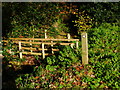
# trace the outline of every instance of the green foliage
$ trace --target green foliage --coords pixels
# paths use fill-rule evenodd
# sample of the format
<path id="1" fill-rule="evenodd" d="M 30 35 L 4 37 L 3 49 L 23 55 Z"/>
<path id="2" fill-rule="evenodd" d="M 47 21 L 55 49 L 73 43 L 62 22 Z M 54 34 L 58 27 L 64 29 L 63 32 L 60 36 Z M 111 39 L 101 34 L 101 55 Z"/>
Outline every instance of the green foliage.
<path id="1" fill-rule="evenodd" d="M 20 77 L 17 79 L 17 85 L 21 85 L 18 87 L 29 87 L 27 86 L 33 87 L 31 86 L 35 87 L 39 86 L 39 88 L 77 88 L 75 87 L 84 88 L 119 88 L 120 84 L 119 77 L 120 79 L 119 68 L 119 63 L 120 65 L 118 50 L 118 36 L 119 32 L 118 29 L 119 27 L 114 24 L 113 25 L 106 23 L 105 23 L 100 26 L 100 27 L 92 29 L 88 32 L 88 36 L 91 38 L 88 38 L 89 44 L 89 64 L 85 66 L 84 66 L 79 63 L 80 62 L 80 58 L 82 58 L 78 56 L 82 53 L 80 52 L 82 51 L 76 50 L 75 51 L 69 47 L 60 47 L 61 51 L 52 56 L 48 57 L 45 59 L 46 61 L 45 65 L 41 66 L 41 65 L 37 68 L 35 69 L 33 75 L 34 75 L 34 79 L 31 75 L 28 80 L 27 76 L 22 78 L 23 81 L 29 81 L 23 85 L 19 83 L 21 82 Z M 32 82 L 33 83 L 35 84 L 33 86 Z"/>
<path id="2" fill-rule="evenodd" d="M 67 24 L 64 24 L 62 19 L 59 18 L 56 20 L 55 21 L 51 27 L 49 28 L 48 35 L 49 36 L 55 37 L 61 33 L 59 32 L 69 32 L 69 30 L 67 26 L 65 25 Z"/>
<path id="3" fill-rule="evenodd" d="M 62 32 L 62 31 L 66 32 L 70 32 L 69 31 L 68 27 L 65 26 L 67 25 L 63 23 L 63 20 L 59 18 L 56 23 L 58 23 L 58 28 L 57 26 L 58 31 Z"/>
<path id="4" fill-rule="evenodd" d="M 38 79 L 34 78 L 35 77 L 29 74 L 24 74 L 26 75 L 21 75 L 20 77 L 15 80 L 17 85 L 18 88 L 19 86 L 19 89 L 31 89 L 29 88 L 35 89 L 36 84 L 37 85 L 39 85 L 41 84 L 34 82 Z M 23 80 L 23 78 L 24 78 L 24 79 Z M 18 84 L 18 82 L 19 82 L 19 83 Z"/>
<path id="5" fill-rule="evenodd" d="M 87 14 L 92 18 L 94 22 L 93 21 L 94 26 L 99 26 L 103 23 L 112 23 L 110 24 L 114 23 L 118 23 L 116 24 L 120 25 L 120 19 L 118 18 L 120 14 L 119 10 L 120 2 L 92 2 L 94 3 L 90 2 L 92 3 L 80 3 L 79 9 L 82 10 L 84 10 L 89 13 Z"/>
<path id="6" fill-rule="evenodd" d="M 83 26 L 87 24 L 83 21 L 89 19 L 90 16 L 93 19 L 94 23 L 93 23 L 95 28 L 88 30 L 88 34 L 89 56 L 89 65 L 84 66 L 80 64 L 81 62 L 81 48 L 74 50 L 69 47 L 60 47 L 60 52 L 56 52 L 55 55 L 48 57 L 43 61 L 40 60 L 41 64 L 38 66 L 34 68 L 34 72 L 30 74 L 22 74 L 17 76 L 16 81 L 17 88 L 28 88 L 26 89 L 33 88 L 33 89 L 40 88 L 64 88 L 64 87 L 68 88 L 72 87 L 89 88 L 120 88 L 120 78 L 119 67 L 120 63 L 119 52 L 120 49 L 119 44 L 119 36 L 120 32 L 119 31 L 120 27 L 118 26 L 119 24 L 119 7 L 118 9 L 119 3 L 111 3 L 107 2 L 105 3 L 80 3 L 76 4 L 78 9 L 81 11 L 83 11 L 87 12 L 87 15 L 80 17 L 77 23 L 79 28 L 83 24 L 82 29 L 85 27 Z M 51 35 L 57 35 L 58 31 L 62 31 L 69 32 L 69 31 L 65 24 L 63 24 L 62 13 L 58 13 L 62 11 L 65 12 L 63 8 L 59 8 L 57 7 L 61 5 L 58 3 L 34 3 L 28 2 L 30 3 L 3 3 L 3 29 L 8 36 L 6 37 L 33 37 L 35 34 L 35 37 L 43 37 L 43 35 L 39 35 L 39 33 L 44 33 L 42 30 L 47 29 Z M 3 69 L 10 68 L 12 67 L 9 61 L 18 61 L 20 62 L 25 61 L 18 58 L 12 57 L 17 54 L 13 52 L 13 56 L 6 51 L 12 48 L 12 44 L 10 43 L 11 44 L 6 47 L 4 47 L 2 55 L 3 54 L 4 56 L 3 61 L 7 62 L 9 64 L 5 65 L 4 65 Z M 57 28 L 53 26 L 56 22 L 57 24 Z M 36 57 L 37 61 L 39 61 L 39 57 Z M 102 23 L 104 22 L 108 22 L 109 23 Z M 83 29 L 86 30 L 87 30 L 87 28 Z M 84 19 L 84 17 L 86 18 L 88 19 Z M 75 13 L 77 12 L 72 12 Z M 89 16 L 88 18 L 86 17 Z M 83 22 L 80 21 L 82 20 Z M 82 24 L 79 23 L 84 23 Z"/>
<path id="7" fill-rule="evenodd" d="M 92 20 L 88 15 L 84 13 L 85 11 L 81 12 L 78 12 L 78 14 L 76 14 L 76 17 L 78 17 L 78 20 L 72 21 L 76 23 L 74 26 L 76 26 L 78 29 L 78 33 L 80 33 L 80 31 L 85 31 L 89 30 L 92 26 Z"/>
<path id="8" fill-rule="evenodd" d="M 13 2 L 15 3 L 4 3 L 2 4 L 3 10 L 2 9 L 3 15 L 3 26 L 2 26 L 4 31 L 3 34 L 3 36 L 10 37 L 33 37 L 34 34 L 34 37 L 38 37 L 42 38 L 45 37 L 41 34 L 44 33 L 44 30 L 47 29 L 50 36 L 57 34 L 59 34 L 58 31 L 54 30 L 55 29 L 53 26 L 53 25 L 56 21 L 59 22 L 59 19 L 65 20 L 66 18 L 68 21 L 65 23 L 68 25 L 70 23 L 69 20 L 73 15 L 74 14 L 80 14 L 81 16 L 80 12 L 83 13 L 80 11 L 84 11 L 88 14 L 86 15 L 81 17 L 80 16 L 78 21 L 79 21 L 78 27 L 85 30 L 88 30 L 91 26 L 84 22 L 83 18 L 86 20 L 88 20 L 90 16 L 90 18 L 93 20 L 92 25 L 93 27 L 101 25 L 101 23 L 106 23 L 104 22 L 111 23 L 117 23 L 119 26 L 119 9 L 118 7 L 120 3 L 106 2 L 101 2 L 103 3 L 98 2 L 92 3 L 68 3 L 66 2 L 62 4 L 61 3 L 45 2 L 34 3 L 30 2 L 25 3 L 21 2 L 17 3 Z M 67 32 L 71 32 L 64 27 L 60 24 L 59 28 L 60 28 L 62 27 L 63 28 L 58 30 L 64 30 Z M 81 27 L 79 25 L 81 22 L 81 20 L 83 21 L 82 24 L 83 23 Z M 88 15 L 89 16 L 87 19 L 85 19 Z M 75 18 L 71 18 L 74 19 L 71 21 L 75 20 Z M 71 24 L 70 27 L 72 26 Z M 55 32 L 54 34 L 52 33 Z M 7 35 L 9 36 L 6 36 Z"/>
<path id="9" fill-rule="evenodd" d="M 120 62 L 118 56 L 119 58 L 118 52 L 118 48 L 119 42 L 118 44 L 119 38 L 118 39 L 119 33 L 118 25 L 117 27 L 114 23 L 113 25 L 106 23 L 105 23 L 100 26 L 100 27 L 92 29 L 89 33 L 88 32 L 90 38 L 88 38 L 89 44 L 89 53 L 90 63 L 92 63 L 92 67 L 94 68 L 95 76 L 101 80 L 106 83 L 107 86 L 112 87 L 117 87 L 118 89 L 119 83 L 118 85 L 119 81 L 119 66 Z M 91 32 L 92 34 L 92 35 L 90 34 Z"/>
<path id="10" fill-rule="evenodd" d="M 56 18 L 55 16 L 59 14 L 58 12 L 59 12 L 57 8 L 56 8 L 58 4 L 56 3 L 46 3 L 48 2 L 42 3 L 32 3 L 30 2 L 26 3 L 8 3 L 10 4 L 4 3 L 3 6 L 3 11 L 6 11 L 6 7 L 7 7 L 11 8 L 11 12 L 12 12 L 10 17 L 9 17 L 11 20 L 11 25 L 9 25 L 13 27 L 10 28 L 11 30 L 7 35 L 11 37 L 17 37 L 21 36 L 26 37 L 33 37 L 34 34 L 36 38 L 37 37 L 43 37 L 41 36 L 40 35 L 41 31 L 45 29 L 48 29 L 49 31 L 50 25 L 51 27 L 54 22 L 55 22 Z M 23 8 L 24 5 L 24 10 Z"/>
<path id="11" fill-rule="evenodd" d="M 67 66 L 71 65 L 73 63 L 80 62 L 79 58 L 76 53 L 73 49 L 67 46 L 63 47 L 62 46 L 59 48 L 62 48 L 60 52 L 55 55 L 57 56 L 54 55 L 46 58 L 48 64 L 50 65 L 54 65 Z"/>

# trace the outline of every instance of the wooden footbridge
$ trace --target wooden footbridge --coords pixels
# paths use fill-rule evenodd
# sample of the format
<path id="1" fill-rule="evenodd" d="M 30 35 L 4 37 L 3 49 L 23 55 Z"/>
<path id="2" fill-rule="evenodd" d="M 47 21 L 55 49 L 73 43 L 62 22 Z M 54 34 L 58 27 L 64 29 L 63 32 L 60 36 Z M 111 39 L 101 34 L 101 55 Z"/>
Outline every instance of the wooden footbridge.
<path id="1" fill-rule="evenodd" d="M 55 51 L 59 51 L 60 50 L 54 47 L 60 45 L 66 45 L 64 46 L 68 45 L 72 47 L 71 48 L 75 47 L 78 48 L 78 45 L 79 39 L 50 39 L 34 38 L 9 38 L 9 40 L 2 40 L 5 45 L 6 42 L 6 45 L 10 45 L 11 42 L 12 44 L 13 45 L 9 47 L 13 47 L 8 51 L 10 51 L 11 55 L 16 47 L 18 51 L 16 52 L 19 53 L 20 58 L 23 58 L 23 54 L 30 55 L 38 55 L 42 56 L 43 60 L 45 57 L 45 56 L 49 55 L 54 54 Z M 50 51 L 49 53 L 46 51 Z"/>

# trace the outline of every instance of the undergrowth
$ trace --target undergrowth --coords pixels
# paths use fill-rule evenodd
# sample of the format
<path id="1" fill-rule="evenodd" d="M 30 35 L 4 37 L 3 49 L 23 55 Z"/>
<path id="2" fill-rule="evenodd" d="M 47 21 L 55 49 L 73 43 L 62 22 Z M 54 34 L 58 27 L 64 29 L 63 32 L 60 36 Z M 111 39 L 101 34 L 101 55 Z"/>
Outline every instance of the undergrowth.
<path id="1" fill-rule="evenodd" d="M 61 46 L 57 47 L 61 50 L 59 52 L 55 52 L 55 55 L 47 57 L 43 60 L 40 60 L 37 56 L 35 57 L 38 62 L 39 60 L 39 65 L 35 66 L 32 72 L 32 73 L 21 74 L 17 75 L 16 79 L 15 80 L 17 89 L 18 88 L 22 88 L 26 89 L 33 88 L 31 89 L 42 88 L 63 88 L 61 89 L 68 88 L 120 88 L 120 71 L 119 67 L 120 63 L 119 56 L 118 50 L 119 52 L 119 33 L 118 29 L 119 27 L 114 24 L 113 25 L 104 23 L 99 27 L 97 27 L 88 31 L 89 59 L 89 64 L 87 65 L 82 65 L 81 58 L 81 42 L 79 42 L 79 48 L 77 49 L 73 49 L 68 46 Z M 12 57 L 4 51 L 4 59 L 9 62 L 10 61 L 11 61 L 13 57 Z M 20 59 L 16 60 L 21 62 L 21 60 Z M 5 66 L 8 67 L 10 66 Z"/>

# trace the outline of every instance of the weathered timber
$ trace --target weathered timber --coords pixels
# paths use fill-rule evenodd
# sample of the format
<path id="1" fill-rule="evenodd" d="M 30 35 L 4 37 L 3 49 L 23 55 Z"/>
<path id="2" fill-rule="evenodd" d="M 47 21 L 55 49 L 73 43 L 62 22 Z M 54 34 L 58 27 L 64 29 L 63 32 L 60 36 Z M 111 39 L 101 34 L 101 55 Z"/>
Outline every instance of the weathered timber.
<path id="1" fill-rule="evenodd" d="M 47 37 L 47 30 L 45 30 L 45 40 Z"/>
<path id="2" fill-rule="evenodd" d="M 42 52 L 43 60 L 45 58 L 45 54 L 44 47 L 44 43 L 42 43 Z"/>
<path id="3" fill-rule="evenodd" d="M 40 38 L 10 38 L 8 39 L 15 40 L 34 40 L 47 41 L 79 41 L 79 39 L 51 39 L 45 38 L 47 39 L 42 38 L 44 39 Z"/>
<path id="4" fill-rule="evenodd" d="M 19 42 L 19 48 L 20 54 L 19 52 L 20 58 L 22 58 L 22 54 L 21 47 L 21 42 Z"/>
<path id="5" fill-rule="evenodd" d="M 87 34 L 86 32 L 82 32 L 81 34 L 82 44 L 82 64 L 88 64 L 88 47 Z"/>
<path id="6" fill-rule="evenodd" d="M 42 53 L 38 53 L 30 52 L 21 52 L 24 54 L 36 55 L 42 55 Z"/>
<path id="7" fill-rule="evenodd" d="M 43 44 L 54 45 L 66 45 L 75 44 L 73 43 L 56 43 L 44 42 L 45 43 Z M 30 44 L 42 44 L 43 42 L 31 42 L 21 41 L 21 43 Z M 18 41 L 13 41 L 14 43 L 18 43 Z"/>
<path id="8" fill-rule="evenodd" d="M 39 51 L 37 50 L 41 51 L 42 49 L 43 48 L 38 48 L 26 47 L 22 47 L 22 50 L 28 50 Z M 54 51 L 59 51 L 59 49 L 51 49 Z M 49 49 L 43 49 L 46 50 L 51 50 Z"/>

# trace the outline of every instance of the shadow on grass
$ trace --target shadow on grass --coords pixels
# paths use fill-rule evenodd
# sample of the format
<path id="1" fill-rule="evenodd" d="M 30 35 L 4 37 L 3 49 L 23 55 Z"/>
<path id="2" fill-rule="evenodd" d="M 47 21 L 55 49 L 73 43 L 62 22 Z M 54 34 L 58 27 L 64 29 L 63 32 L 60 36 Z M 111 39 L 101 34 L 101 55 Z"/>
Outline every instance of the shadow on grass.
<path id="1" fill-rule="evenodd" d="M 34 70 L 35 65 L 21 65 L 21 69 L 15 70 L 15 67 L 6 60 L 3 58 L 3 62 L 2 69 L 3 69 L 2 74 L 2 89 L 8 89 L 13 90 L 17 89 L 16 82 L 15 83 L 16 78 L 18 78 L 20 74 L 27 74 L 28 73 L 29 74 L 33 72 Z"/>

